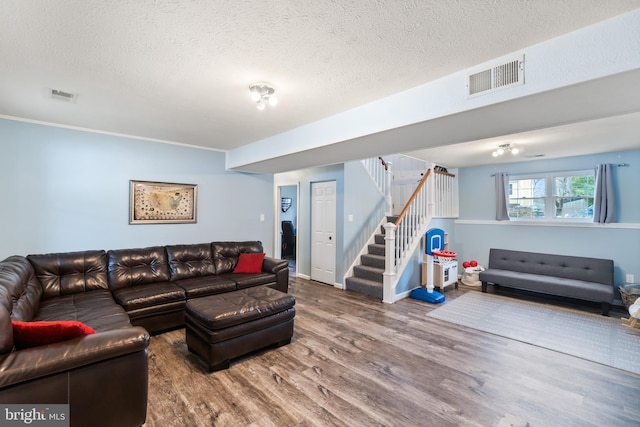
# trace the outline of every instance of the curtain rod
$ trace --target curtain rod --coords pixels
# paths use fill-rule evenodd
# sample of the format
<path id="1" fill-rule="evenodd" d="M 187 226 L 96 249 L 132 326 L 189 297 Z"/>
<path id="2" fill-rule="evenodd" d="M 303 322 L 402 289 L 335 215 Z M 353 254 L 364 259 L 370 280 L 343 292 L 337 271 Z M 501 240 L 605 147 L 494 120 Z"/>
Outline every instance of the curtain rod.
<path id="1" fill-rule="evenodd" d="M 622 167 L 626 167 L 630 166 L 629 164 L 625 163 L 619 163 L 617 164 L 613 164 L 613 166 Z M 551 172 L 534 172 L 537 173 L 553 173 Z M 491 177 L 495 177 L 495 173 L 494 173 L 489 176 Z M 559 172 L 567 172 L 565 171 L 556 171 Z M 509 173 L 506 174 L 509 175 Z M 529 174 L 528 172 L 527 175 Z"/>

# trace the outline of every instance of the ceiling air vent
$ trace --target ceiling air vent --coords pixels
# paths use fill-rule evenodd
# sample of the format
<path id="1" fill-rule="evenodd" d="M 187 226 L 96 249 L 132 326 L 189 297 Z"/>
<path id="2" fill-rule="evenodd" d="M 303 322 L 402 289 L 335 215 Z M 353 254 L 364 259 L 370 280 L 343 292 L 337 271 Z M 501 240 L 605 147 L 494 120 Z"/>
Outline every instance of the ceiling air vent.
<path id="1" fill-rule="evenodd" d="M 524 84 L 524 54 L 505 62 L 484 65 L 480 71 L 474 71 L 467 75 L 467 98 L 469 98 L 507 88 Z"/>
<path id="2" fill-rule="evenodd" d="M 70 93 L 55 89 L 51 89 L 51 98 L 66 101 L 72 103 L 76 103 L 77 101 L 78 94 Z"/>

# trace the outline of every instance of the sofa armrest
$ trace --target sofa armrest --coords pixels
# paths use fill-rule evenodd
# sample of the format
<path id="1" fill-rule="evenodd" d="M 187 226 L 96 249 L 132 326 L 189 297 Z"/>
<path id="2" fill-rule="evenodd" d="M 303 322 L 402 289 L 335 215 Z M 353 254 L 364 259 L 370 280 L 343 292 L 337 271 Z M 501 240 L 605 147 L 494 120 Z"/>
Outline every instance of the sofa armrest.
<path id="1" fill-rule="evenodd" d="M 288 261 L 269 257 L 265 257 L 263 261 L 262 270 L 263 272 L 272 273 L 276 274 L 276 289 L 282 292 L 286 293 L 288 292 L 289 278 L 289 272 Z"/>
<path id="2" fill-rule="evenodd" d="M 263 261 L 262 268 L 262 272 L 275 273 L 283 269 L 288 269 L 288 261 L 269 257 L 265 257 Z"/>
<path id="3" fill-rule="evenodd" d="M 101 332 L 49 345 L 30 348 L 13 352 L 0 356 L 0 389 L 13 385 L 50 375 L 70 370 L 117 357 L 145 350 L 149 344 L 149 333 L 142 327 L 132 327 Z"/>

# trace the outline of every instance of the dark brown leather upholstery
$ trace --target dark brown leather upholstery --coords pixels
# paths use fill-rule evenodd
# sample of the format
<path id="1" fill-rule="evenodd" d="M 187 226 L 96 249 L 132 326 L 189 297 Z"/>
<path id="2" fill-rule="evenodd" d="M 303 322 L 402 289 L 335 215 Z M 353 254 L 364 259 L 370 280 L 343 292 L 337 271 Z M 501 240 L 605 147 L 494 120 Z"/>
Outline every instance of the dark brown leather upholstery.
<path id="1" fill-rule="evenodd" d="M 113 250 L 108 251 L 108 268 L 109 286 L 115 299 L 127 312 L 133 324 L 147 328 L 152 333 L 181 326 L 184 322 L 184 309 L 186 298 L 184 290 L 178 286 L 169 282 L 171 278 L 167 255 L 164 247 L 159 246 L 144 248 Z"/>
<path id="2" fill-rule="evenodd" d="M 70 320 L 83 322 L 93 328 L 98 332 L 110 330 L 131 327 L 129 317 L 123 308 L 114 303 L 114 299 L 108 290 L 96 290 L 81 293 L 61 296 L 62 297 L 48 299 L 41 302 L 39 310 L 32 320 L 38 321 Z"/>
<path id="3" fill-rule="evenodd" d="M 226 278 L 233 281 L 237 284 L 237 288 L 240 289 L 257 286 L 266 285 L 270 286 L 275 288 L 277 276 L 273 273 L 268 273 L 262 272 L 260 273 L 226 273 L 221 275 L 221 277 Z"/>
<path id="4" fill-rule="evenodd" d="M 167 255 L 171 273 L 171 281 L 202 276 L 212 275 L 216 273 L 213 263 L 212 253 L 210 244 L 195 244 L 191 245 L 182 245 L 166 246 Z"/>
<path id="5" fill-rule="evenodd" d="M 246 241 L 244 242 L 214 242 L 211 244 L 216 274 L 231 273 L 237 265 L 240 253 L 262 253 L 264 249 L 260 241 Z"/>
<path id="6" fill-rule="evenodd" d="M 138 249 L 130 249 L 112 250 L 108 251 L 108 285 L 111 290 L 150 283 L 170 281 L 170 272 L 164 247 L 158 246 Z"/>
<path id="7" fill-rule="evenodd" d="M 0 263 L 0 403 L 71 403 L 71 426 L 140 426 L 146 418 L 149 333 L 185 325 L 185 309 L 187 301 L 215 294 L 238 292 L 242 293 L 268 285 L 286 293 L 288 289 L 288 262 L 265 257 L 260 274 L 232 273 L 242 252 L 263 253 L 261 241 L 249 242 L 224 242 L 104 251 L 100 250 L 10 257 Z M 266 317 L 207 333 L 223 341 L 217 343 L 221 357 L 231 358 L 260 346 L 283 343 L 292 336 L 294 311 L 292 307 Z M 96 330 L 95 334 L 50 345 L 14 351 L 12 319 L 27 321 L 52 320 L 75 320 L 83 322 Z"/>
<path id="8" fill-rule="evenodd" d="M 261 241 L 244 241 L 242 242 L 214 242 L 211 244 L 215 268 L 217 274 L 237 283 L 239 289 L 254 286 L 259 286 L 266 285 L 285 293 L 288 293 L 289 270 L 287 261 L 268 257 L 264 259 L 261 273 L 248 274 L 242 273 L 237 274 L 232 272 L 237 265 L 240 253 L 259 253 L 263 252 L 263 247 Z"/>
<path id="9" fill-rule="evenodd" d="M 13 339 L 12 319 L 16 320 L 29 321 L 34 317 L 39 308 L 40 301 L 43 291 L 41 286 L 35 276 L 35 272 L 32 266 L 25 257 L 17 256 L 12 256 L 0 263 L 0 354 L 11 352 L 14 346 Z"/>
<path id="10" fill-rule="evenodd" d="M 0 318 L 2 355 L 0 353 L 0 404 L 69 403 L 72 426 L 138 426 L 144 423 L 146 416 L 148 377 L 148 354 L 149 334 L 145 329 L 132 326 L 124 309 L 114 301 L 106 282 L 106 255 L 102 250 L 61 254 L 32 255 L 28 258 L 15 256 L 0 262 Z M 56 343 L 13 351 L 12 319 L 26 321 L 77 320 L 95 329 L 97 333 Z M 47 293 L 36 276 L 36 272 L 47 285 Z"/>
<path id="11" fill-rule="evenodd" d="M 108 289 L 106 265 L 106 255 L 103 250 L 91 251 L 35 255 L 26 256 L 33 266 L 44 291 L 44 298 L 52 297 L 97 289 Z"/>
<path id="12" fill-rule="evenodd" d="M 184 289 L 186 294 L 187 299 L 191 299 L 214 294 L 233 291 L 237 289 L 236 282 L 221 276 L 204 276 L 187 279 L 179 280 L 174 283 Z"/>
<path id="13" fill-rule="evenodd" d="M 211 371 L 228 368 L 230 360 L 270 345 L 283 345 L 289 343 L 293 334 L 293 324 L 295 313 L 295 297 L 263 286 L 244 289 L 228 293 L 209 296 L 188 301 L 186 309 L 186 341 L 189 350 L 198 355 Z"/>
<path id="14" fill-rule="evenodd" d="M 113 298 L 124 307 L 131 321 L 135 325 L 144 327 L 151 333 L 157 332 L 183 326 L 184 322 L 184 311 L 186 300 L 185 291 L 174 283 L 168 282 L 159 282 L 117 289 L 113 291 Z"/>

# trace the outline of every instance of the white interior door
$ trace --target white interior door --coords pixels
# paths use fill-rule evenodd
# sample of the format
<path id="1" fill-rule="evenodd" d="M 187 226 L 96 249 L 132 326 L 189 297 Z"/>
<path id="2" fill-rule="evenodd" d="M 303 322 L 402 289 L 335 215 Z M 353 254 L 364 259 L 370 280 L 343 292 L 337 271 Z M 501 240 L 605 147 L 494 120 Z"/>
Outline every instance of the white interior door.
<path id="1" fill-rule="evenodd" d="M 392 187 L 392 197 L 393 207 L 392 211 L 394 215 L 399 215 L 402 211 L 427 169 L 427 165 L 425 162 L 405 156 L 393 156 L 392 163 L 393 178 Z"/>
<path id="2" fill-rule="evenodd" d="M 333 285 L 335 284 L 335 278 L 336 248 L 335 244 L 336 238 L 336 181 L 329 181 L 325 182 L 311 183 L 312 199 L 311 225 L 312 231 L 311 276 L 312 280 Z"/>

